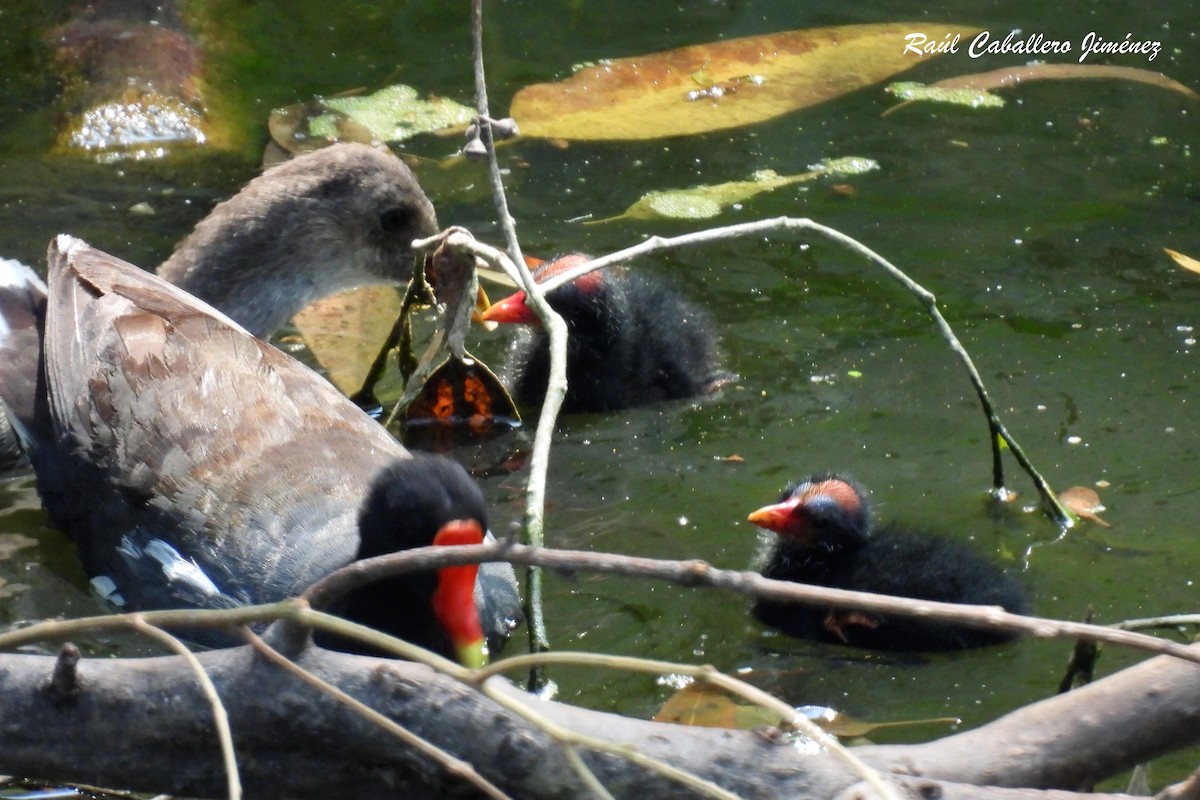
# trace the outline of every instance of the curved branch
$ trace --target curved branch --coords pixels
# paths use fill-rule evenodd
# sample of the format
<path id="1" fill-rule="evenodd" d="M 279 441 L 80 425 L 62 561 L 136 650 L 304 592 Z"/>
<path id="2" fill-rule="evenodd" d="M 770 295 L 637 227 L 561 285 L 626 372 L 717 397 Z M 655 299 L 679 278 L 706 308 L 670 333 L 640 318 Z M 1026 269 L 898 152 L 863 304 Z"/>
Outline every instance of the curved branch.
<path id="1" fill-rule="evenodd" d="M 807 218 L 778 217 L 770 219 L 709 229 L 673 237 L 652 237 L 636 245 L 594 260 L 555 276 L 542 286 L 548 292 L 594 270 L 657 251 L 746 236 L 754 236 L 773 231 L 813 231 L 861 255 L 882 268 L 916 297 L 934 321 L 939 331 L 965 368 L 988 422 L 993 464 L 993 497 L 1006 500 L 1007 494 L 1004 489 L 1000 441 L 1006 443 L 1021 467 L 1027 472 L 1041 496 L 1047 511 L 1058 525 L 1065 529 L 1074 525 L 1074 519 L 1058 500 L 1052 489 L 999 418 L 974 363 L 938 309 L 935 296 L 884 258 L 850 236 Z"/>

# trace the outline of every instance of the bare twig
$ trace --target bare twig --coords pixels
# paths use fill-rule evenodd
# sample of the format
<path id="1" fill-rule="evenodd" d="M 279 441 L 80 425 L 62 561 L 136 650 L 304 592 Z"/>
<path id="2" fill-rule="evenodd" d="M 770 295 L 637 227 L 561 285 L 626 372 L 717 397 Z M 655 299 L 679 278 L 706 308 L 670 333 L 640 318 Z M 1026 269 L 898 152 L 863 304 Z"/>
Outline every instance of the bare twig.
<path id="1" fill-rule="evenodd" d="M 351 696 L 339 688 L 295 664 L 265 642 L 262 638 L 248 630 L 244 633 L 246 640 L 258 653 L 297 678 L 325 693 L 406 744 L 441 765 L 450 773 L 469 782 L 487 796 L 501 800 L 511 800 L 508 795 L 484 777 L 468 762 L 464 761 L 405 728 L 401 725 Z"/>
<path id="2" fill-rule="evenodd" d="M 530 547 L 508 542 L 481 545 L 464 545 L 453 548 L 425 547 L 359 561 L 330 576 L 314 587 L 313 601 L 327 602 L 361 584 L 402 571 L 435 569 L 444 565 L 496 561 L 544 567 L 570 573 L 582 571 L 668 581 L 685 586 L 712 586 L 753 597 L 823 606 L 833 606 L 900 616 L 932 619 L 974 628 L 1002 630 L 1027 634 L 1039 638 L 1085 638 L 1178 657 L 1200 664 L 1200 652 L 1177 643 L 1113 627 L 1013 614 L 997 606 L 980 606 L 913 599 L 768 579 L 755 572 L 716 569 L 703 560 L 666 560 L 601 553 Z"/>
<path id="3" fill-rule="evenodd" d="M 631 746 L 579 733 L 555 723 L 536 711 L 533 707 L 485 684 L 481 689 L 487 697 L 532 723 L 563 745 L 569 757 L 574 754 L 575 762 L 587 769 L 574 750 L 577 746 L 610 753 L 669 778 L 698 793 L 721 800 L 741 800 L 738 796 L 688 771 L 644 755 Z"/>
<path id="4" fill-rule="evenodd" d="M 548 334 L 550 355 L 549 383 L 539 418 L 531 457 L 524 526 L 526 543 L 538 547 L 544 542 L 544 500 L 551 441 L 559 412 L 566 393 L 566 348 L 567 332 L 565 322 L 548 304 L 525 264 L 515 230 L 515 222 L 509 214 L 490 124 L 483 59 L 482 30 L 482 0 L 472 0 L 471 10 L 477 114 L 480 134 L 488 154 L 489 178 L 501 226 L 505 234 L 510 263 L 501 267 L 520 284 Z M 542 576 L 535 567 L 527 571 L 525 594 L 525 612 L 528 625 L 529 646 L 532 653 L 549 649 L 542 604 Z M 535 673 L 530 676 L 530 688 L 541 687 L 545 677 Z"/>
<path id="5" fill-rule="evenodd" d="M 473 47 L 473 64 L 477 120 L 481 140 L 487 149 L 489 170 L 489 179 L 500 225 L 504 233 L 509 257 L 516 265 L 524 262 L 515 229 L 515 221 L 509 212 L 501 174 L 495 150 L 488 104 L 486 79 L 483 58 L 483 45 L 482 0 L 471 0 L 471 24 Z"/>
<path id="6" fill-rule="evenodd" d="M 852 238 L 834 229 L 805 218 L 779 217 L 761 221 L 715 228 L 674 237 L 652 237 L 639 244 L 594 260 L 548 279 L 542 288 L 548 292 L 594 270 L 657 251 L 746 236 L 758 236 L 771 231 L 810 231 L 823 236 L 863 256 L 883 269 L 918 299 L 966 370 L 987 419 L 992 450 L 993 494 L 997 499 L 1006 499 L 1008 495 L 1004 487 L 1000 441 L 1006 443 L 1019 464 L 1029 475 L 1042 498 L 1046 510 L 1061 528 L 1068 528 L 1074 524 L 1073 517 L 1059 502 L 1053 490 L 1032 464 L 1020 446 L 999 418 L 974 363 L 938 309 L 935 296 L 881 256 Z"/>
<path id="7" fill-rule="evenodd" d="M 655 674 L 680 674 L 718 688 L 779 716 L 778 726 L 786 732 L 799 732 L 834 754 L 853 770 L 882 798 L 895 799 L 895 792 L 875 769 L 866 764 L 834 737 L 810 719 L 786 703 L 743 681 L 720 672 L 710 665 L 696 666 L 646 659 L 577 652 L 558 652 L 517 656 L 500 661 L 476 671 L 475 678 L 481 682 L 491 675 L 516 668 L 522 669 L 533 663 L 581 666 L 598 666 L 610 669 Z"/>
<path id="8" fill-rule="evenodd" d="M 528 544 L 537 547 L 544 542 L 544 515 L 546 476 L 548 472 L 550 449 L 558 413 L 566 392 L 566 326 L 561 317 L 546 303 L 543 292 L 523 263 L 514 263 L 505 253 L 477 241 L 466 231 L 454 228 L 445 235 L 415 242 L 414 247 L 427 248 L 437 242 L 470 254 L 503 271 L 524 287 L 527 299 L 535 308 L 549 334 L 551 359 L 549 385 L 539 418 L 530 461 L 530 473 L 526 490 L 525 537 Z M 545 651 L 549 646 L 545 631 L 541 599 L 541 577 L 535 568 L 527 573 L 525 610 L 529 627 L 530 647 L 532 652 Z M 534 676 L 530 683 L 540 685 L 540 677 Z"/>
<path id="9" fill-rule="evenodd" d="M 1200 625 L 1200 614 L 1179 614 L 1156 617 L 1128 620 L 1116 624 L 1115 626 L 1126 630 L 1138 630 L 1147 628 L 1166 627 L 1175 628 L 1187 625 Z"/>
<path id="10" fill-rule="evenodd" d="M 195 655 L 182 641 L 160 628 L 148 623 L 142 615 L 134 613 L 129 621 L 133 629 L 146 636 L 155 640 L 177 654 L 183 657 L 195 675 L 207 700 L 212 708 L 213 718 L 227 776 L 227 788 L 229 800 L 239 800 L 242 796 L 242 787 L 227 712 L 211 679 Z"/>
<path id="11" fill-rule="evenodd" d="M 451 565 L 495 561 L 538 566 L 570 573 L 582 571 L 668 581 L 685 586 L 711 586 L 753 597 L 930 619 L 972 627 L 1018 632 L 1045 639 L 1083 637 L 1200 663 L 1200 652 L 1182 644 L 1115 627 L 1012 614 L 994 606 L 978 606 L 919 600 L 768 579 L 754 572 L 716 569 L 702 560 L 677 561 L 601 553 L 528 547 L 507 541 L 493 544 L 419 548 L 358 561 L 313 586 L 313 597 L 325 603 L 355 587 L 384 576 Z M 470 682 L 469 670 L 416 646 L 340 618 L 311 609 L 305 599 L 291 599 L 272 604 L 234 609 L 142 611 L 137 615 L 155 627 L 225 627 L 280 619 L 353 637 L 409 660 L 418 660 L 460 680 Z M 105 630 L 130 629 L 134 615 L 122 614 L 66 620 L 48 620 L 0 635 L 0 649 Z"/>

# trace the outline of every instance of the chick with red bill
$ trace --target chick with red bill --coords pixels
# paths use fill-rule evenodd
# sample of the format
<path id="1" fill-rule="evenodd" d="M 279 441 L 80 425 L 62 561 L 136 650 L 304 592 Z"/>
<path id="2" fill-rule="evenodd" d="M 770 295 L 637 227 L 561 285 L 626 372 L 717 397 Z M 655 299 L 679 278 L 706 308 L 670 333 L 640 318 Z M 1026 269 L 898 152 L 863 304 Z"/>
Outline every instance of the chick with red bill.
<path id="1" fill-rule="evenodd" d="M 706 395 L 737 378 L 719 367 L 714 323 L 708 313 L 657 279 L 621 266 L 590 272 L 546 294 L 549 305 L 563 317 L 568 329 L 567 358 L 567 393 L 562 409 L 569 413 L 615 411 L 662 401 Z M 486 321 L 526 326 L 512 343 L 503 373 L 504 382 L 520 404 L 536 407 L 544 400 L 549 374 L 549 337 L 522 290 L 494 304 L 481 316 Z M 591 257 L 576 252 L 539 265 L 533 276 L 540 283 L 587 263 Z"/>
<path id="2" fill-rule="evenodd" d="M 438 572 L 438 584 L 431 601 L 434 614 L 448 635 L 460 663 L 467 667 L 478 668 L 486 665 L 488 660 L 486 643 L 475 601 L 475 588 L 479 564 L 443 566 Z M 449 521 L 434 535 L 433 546 L 479 545 L 484 541 L 484 530 L 474 518 Z"/>
<path id="3" fill-rule="evenodd" d="M 764 577 L 848 590 L 941 602 L 1002 607 L 1011 613 L 1028 614 L 1028 600 L 1022 584 L 980 554 L 958 541 L 903 527 L 897 523 L 871 524 L 869 505 L 862 489 L 845 477 L 822 473 L 790 485 L 776 503 L 750 513 L 749 522 L 779 535 L 761 571 Z M 1011 631 L 968 627 L 939 620 L 807 605 L 762 599 L 753 608 L 757 619 L 792 636 L 869 648 L 898 651 L 930 651 L 964 649 L 1000 643 L 1016 637 Z"/>

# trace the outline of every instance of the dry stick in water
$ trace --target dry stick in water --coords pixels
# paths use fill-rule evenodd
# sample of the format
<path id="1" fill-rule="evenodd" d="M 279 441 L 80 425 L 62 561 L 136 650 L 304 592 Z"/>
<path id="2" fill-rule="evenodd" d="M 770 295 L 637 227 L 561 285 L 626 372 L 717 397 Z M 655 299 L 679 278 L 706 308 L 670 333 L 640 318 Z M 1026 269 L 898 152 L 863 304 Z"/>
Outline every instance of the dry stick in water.
<path id="1" fill-rule="evenodd" d="M 516 234 L 514 221 L 509 213 L 490 125 L 483 60 L 482 29 L 482 0 L 472 0 L 471 9 L 475 87 L 479 129 L 488 154 L 489 176 L 501 226 L 505 234 L 511 261 L 504 268 L 522 287 L 549 336 L 550 365 L 548 386 L 540 414 L 530 461 L 530 473 L 527 485 L 524 527 L 526 544 L 541 546 L 544 541 L 544 503 L 551 442 L 558 415 L 566 393 L 566 356 L 567 332 L 565 322 L 548 304 L 525 264 Z M 549 649 L 542 604 L 542 576 L 535 566 L 526 572 L 525 611 L 530 652 L 542 652 Z M 537 691 L 546 683 L 539 669 L 534 669 L 529 678 L 530 689 Z"/>
<path id="2" fill-rule="evenodd" d="M 976 628 L 991 628 L 1024 633 L 1040 638 L 1089 638 L 1200 663 L 1200 651 L 1177 643 L 1119 628 L 1014 614 L 996 606 L 977 606 L 875 594 L 765 578 L 756 572 L 718 569 L 701 560 L 678 561 L 602 553 L 529 547 L 513 543 L 499 542 L 492 544 L 418 548 L 358 561 L 324 578 L 305 596 L 315 605 L 321 605 L 369 581 L 406 571 L 435 569 L 447 565 L 503 560 L 514 564 L 535 565 L 568 573 L 581 571 L 667 581 L 685 586 L 712 586 L 753 597 L 798 602 L 810 605 L 831 606 L 949 622 Z"/>
<path id="3" fill-rule="evenodd" d="M 1064 531 L 1075 523 L 1072 515 L 1061 505 L 1051 487 L 1031 463 L 1022 449 L 1000 420 L 972 360 L 938 309 L 935 296 L 884 258 L 850 236 L 806 218 L 779 217 L 761 221 L 721 227 L 668 238 L 652 237 L 639 244 L 594 260 L 548 279 L 542 287 L 546 293 L 594 270 L 652 252 L 775 231 L 812 231 L 848 248 L 884 269 L 892 277 L 917 297 L 934 321 L 939 331 L 966 369 L 988 423 L 993 460 L 993 497 L 1008 500 L 1009 494 L 1004 487 L 1001 440 L 1007 445 L 1020 465 L 1030 476 L 1041 496 L 1047 512 Z"/>

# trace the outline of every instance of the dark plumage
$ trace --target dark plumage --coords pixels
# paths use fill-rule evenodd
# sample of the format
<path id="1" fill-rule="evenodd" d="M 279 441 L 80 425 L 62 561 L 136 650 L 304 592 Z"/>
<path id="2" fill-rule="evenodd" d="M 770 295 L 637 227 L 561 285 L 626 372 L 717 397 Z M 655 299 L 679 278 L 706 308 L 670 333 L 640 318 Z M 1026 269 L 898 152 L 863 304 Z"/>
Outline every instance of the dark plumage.
<path id="1" fill-rule="evenodd" d="M 317 374 L 176 287 L 69 237 L 59 236 L 51 246 L 42 356 L 43 389 L 29 434 L 40 494 L 53 522 L 73 539 L 96 589 L 125 609 L 218 608 L 272 601 L 300 593 L 311 583 L 354 559 L 427 544 L 448 521 L 467 518 L 486 528 L 486 511 L 480 491 L 459 466 L 440 457 L 410 453 Z M 340 605 L 342 613 L 451 656 L 454 652 L 433 617 L 430 601 L 434 577 L 415 575 L 394 578 L 366 588 Z M 484 628 L 494 645 L 503 639 L 519 616 L 515 578 L 507 564 L 483 567 L 476 592 Z"/>
<path id="2" fill-rule="evenodd" d="M 1021 584 L 980 555 L 956 541 L 908 530 L 891 523 L 872 527 L 865 497 L 857 485 L 837 475 L 818 475 L 787 487 L 777 504 L 759 509 L 748 520 L 780 535 L 761 572 L 765 577 L 851 590 L 953 603 L 1001 606 L 1012 613 L 1027 613 L 1027 600 Z M 924 651 L 957 649 L 989 645 L 1015 638 L 1011 633 L 968 628 L 919 619 L 762 600 L 755 605 L 754 613 L 761 621 L 794 636 L 887 650 Z"/>
<path id="3" fill-rule="evenodd" d="M 563 409 L 569 412 L 595 412 L 612 411 L 661 401 L 702 395 L 735 377 L 718 369 L 714 327 L 708 314 L 656 279 L 624 269 L 595 271 L 549 293 L 548 302 L 565 319 L 568 329 L 567 375 L 568 387 Z M 519 403 L 532 406 L 543 402 L 549 373 L 548 336 L 519 292 L 495 304 L 483 316 L 484 320 L 530 324 L 513 342 L 504 372 L 505 382 Z M 587 256 L 575 253 L 541 265 L 534 276 L 540 282 L 589 261 Z"/>

